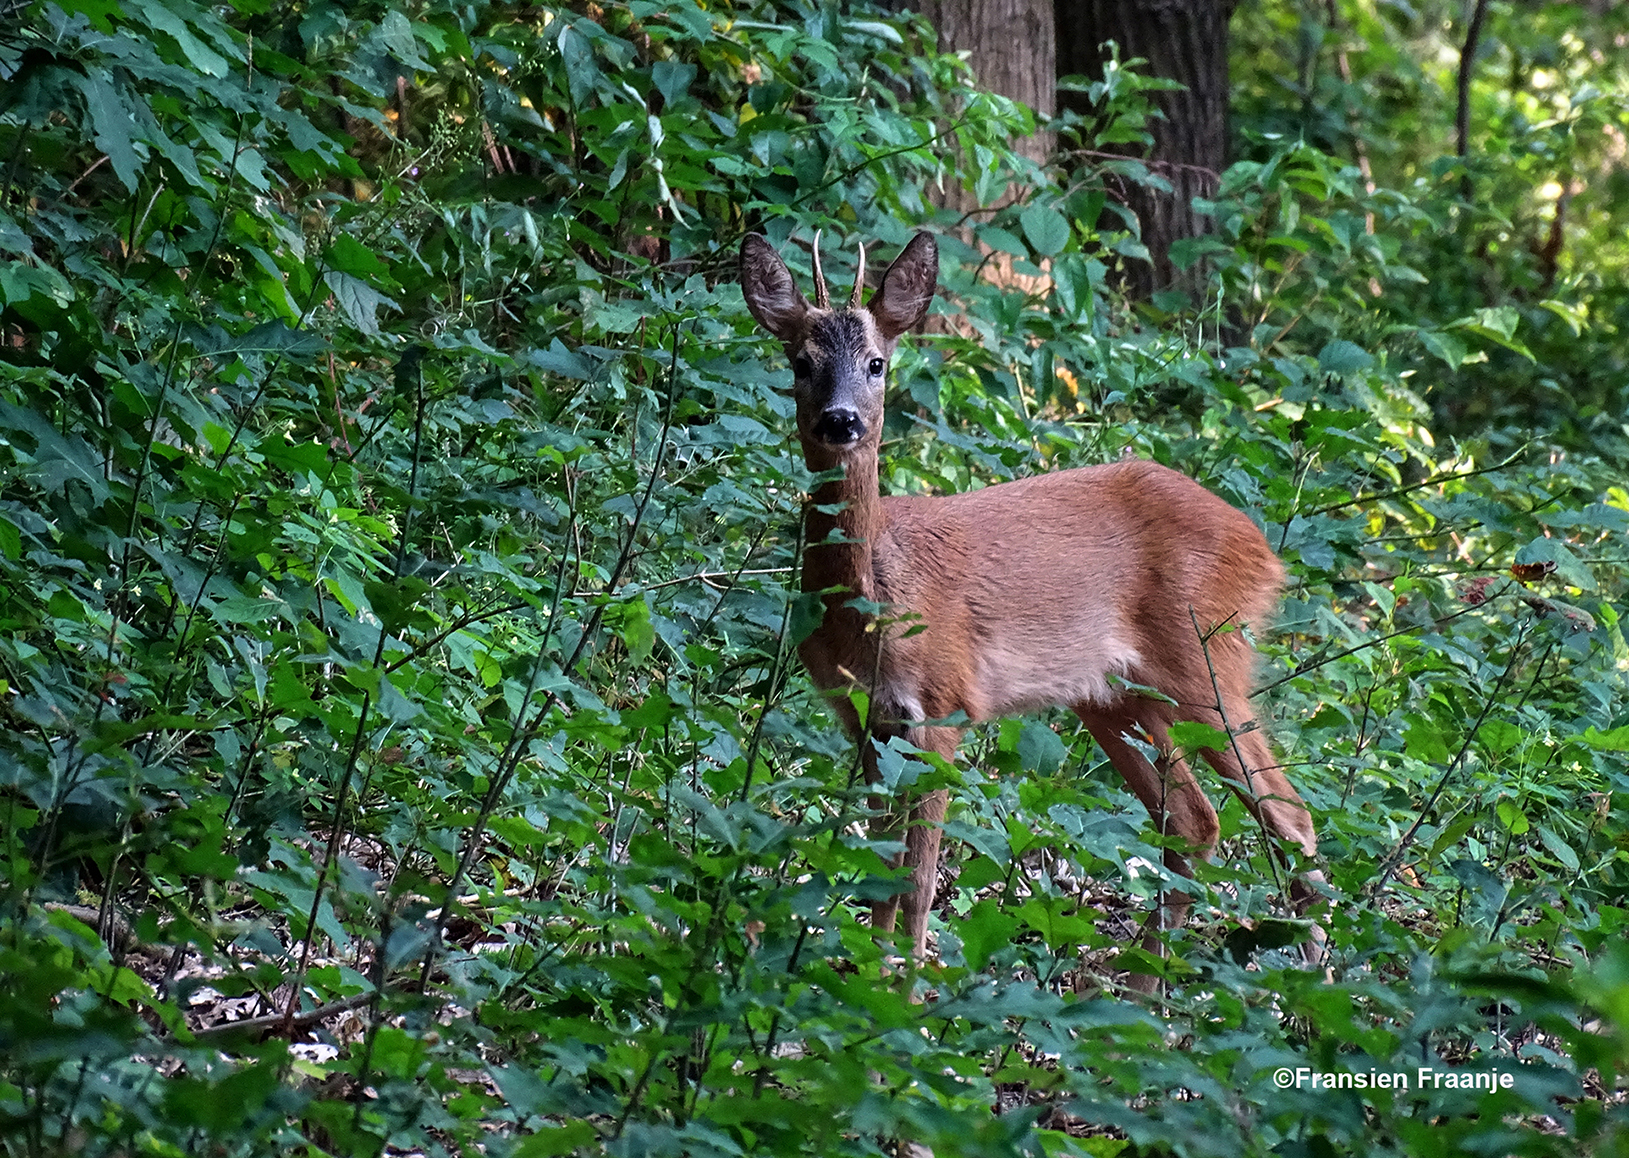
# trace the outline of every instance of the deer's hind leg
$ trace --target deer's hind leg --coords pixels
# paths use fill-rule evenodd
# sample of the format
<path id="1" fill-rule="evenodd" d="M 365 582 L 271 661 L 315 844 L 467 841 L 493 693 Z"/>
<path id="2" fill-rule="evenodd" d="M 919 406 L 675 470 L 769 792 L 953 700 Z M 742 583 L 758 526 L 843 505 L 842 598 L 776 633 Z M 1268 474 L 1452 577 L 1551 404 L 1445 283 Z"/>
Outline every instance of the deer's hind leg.
<path id="1" fill-rule="evenodd" d="M 1110 707 L 1091 704 L 1075 705 L 1076 712 L 1155 823 L 1161 834 L 1182 838 L 1189 850 L 1165 849 L 1164 866 L 1180 876 L 1192 877 L 1190 854 L 1208 858 L 1219 837 L 1219 823 L 1215 809 L 1186 762 L 1174 755 L 1167 729 L 1166 707 L 1151 701 L 1123 701 Z M 1160 899 L 1159 926 L 1168 929 L 1179 928 L 1185 920 L 1192 901 L 1183 890 L 1168 890 Z M 1145 937 L 1143 948 L 1152 955 L 1162 955 L 1164 947 L 1156 928 Z M 1146 742 L 1160 754 L 1154 763 L 1125 737 L 1130 735 Z M 1133 974 L 1133 987 L 1152 992 L 1157 979 Z"/>
<path id="2" fill-rule="evenodd" d="M 1228 783 L 1271 837 L 1296 845 L 1309 858 L 1317 855 L 1317 837 L 1311 814 L 1274 755 L 1266 732 L 1257 719 L 1249 695 L 1257 656 L 1246 640 L 1237 632 L 1215 633 L 1197 644 L 1182 670 L 1189 673 L 1185 678 L 1173 678 L 1156 684 L 1179 700 L 1180 706 L 1166 707 L 1172 717 L 1200 722 L 1227 734 L 1228 742 L 1220 748 L 1202 748 L 1199 753 Z M 1309 870 L 1287 883 L 1290 900 L 1297 913 L 1304 911 L 1320 895 L 1315 885 L 1324 879 L 1319 871 Z M 1304 952 L 1308 961 L 1315 964 L 1323 959 L 1323 929 L 1315 928 Z M 1279 864 L 1285 864 L 1276 845 L 1270 851 Z"/>
<path id="3" fill-rule="evenodd" d="M 1317 854 L 1317 840 L 1312 818 L 1302 798 L 1284 774 L 1269 745 L 1265 731 L 1257 723 L 1247 697 L 1223 694 L 1224 715 L 1210 709 L 1187 712 L 1189 717 L 1228 732 L 1232 743 L 1225 749 L 1202 749 L 1201 756 L 1233 785 L 1244 802 L 1273 836 L 1297 845 L 1309 858 Z"/>
<path id="4" fill-rule="evenodd" d="M 1228 749 L 1203 749 L 1201 755 L 1215 770 L 1227 779 L 1267 832 L 1276 839 L 1297 845 L 1308 859 L 1317 856 L 1317 834 L 1308 807 L 1284 774 L 1264 731 L 1255 720 L 1248 697 L 1230 694 L 1224 690 L 1222 697 L 1225 721 L 1213 711 L 1191 713 L 1201 721 L 1228 732 L 1232 741 Z M 1293 878 L 1287 888 L 1295 912 L 1302 913 L 1321 896 L 1316 886 L 1325 879 L 1321 871 L 1312 868 Z M 1317 965 L 1324 960 L 1326 935 L 1321 927 L 1314 926 L 1310 940 L 1302 946 L 1307 962 Z"/>

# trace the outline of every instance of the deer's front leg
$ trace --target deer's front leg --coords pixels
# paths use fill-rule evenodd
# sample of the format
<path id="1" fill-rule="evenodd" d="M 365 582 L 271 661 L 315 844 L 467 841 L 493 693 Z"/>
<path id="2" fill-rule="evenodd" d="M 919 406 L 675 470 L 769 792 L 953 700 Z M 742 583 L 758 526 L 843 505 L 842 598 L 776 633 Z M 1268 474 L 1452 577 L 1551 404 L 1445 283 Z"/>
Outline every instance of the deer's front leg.
<path id="1" fill-rule="evenodd" d="M 906 847 L 889 861 L 893 868 L 908 868 L 904 892 L 872 903 L 871 926 L 881 932 L 894 932 L 898 913 L 903 909 L 906 929 L 911 934 L 914 957 L 920 961 L 925 957 L 927 924 L 935 896 L 943 821 L 948 801 L 948 790 L 940 789 L 926 794 L 898 799 L 886 829 L 876 835 L 880 839 L 902 840 Z"/>
<path id="2" fill-rule="evenodd" d="M 911 890 L 898 898 L 904 912 L 906 929 L 911 935 L 914 955 L 918 963 L 926 958 L 927 924 L 935 900 L 943 822 L 948 802 L 948 790 L 939 789 L 917 797 L 910 811 L 903 864 L 908 868 Z"/>
<path id="3" fill-rule="evenodd" d="M 921 794 L 903 795 L 896 800 L 889 826 L 879 837 L 902 840 L 906 849 L 892 859 L 892 866 L 907 868 L 906 892 L 872 903 L 872 926 L 880 932 L 893 932 L 900 909 L 905 913 L 905 930 L 911 935 L 913 956 L 919 962 L 926 957 L 927 923 L 935 900 L 943 822 L 948 804 L 948 790 L 940 789 Z M 910 737 L 916 746 L 937 752 L 947 760 L 953 760 L 960 733 L 954 728 L 914 728 Z M 873 750 L 865 768 L 869 780 L 874 783 L 880 778 L 876 770 Z"/>

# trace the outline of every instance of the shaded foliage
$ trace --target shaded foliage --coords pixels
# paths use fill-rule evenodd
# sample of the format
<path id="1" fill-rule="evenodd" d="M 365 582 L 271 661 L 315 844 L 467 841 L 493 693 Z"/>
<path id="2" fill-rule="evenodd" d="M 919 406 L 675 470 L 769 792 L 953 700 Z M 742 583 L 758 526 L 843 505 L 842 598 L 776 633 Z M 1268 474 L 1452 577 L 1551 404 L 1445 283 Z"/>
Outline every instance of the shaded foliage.
<path id="1" fill-rule="evenodd" d="M 1363 311 L 1375 336 L 1417 327 L 1428 341 L 1409 355 L 1441 430 L 1509 452 L 1538 432 L 1572 450 L 1629 460 L 1626 343 L 1629 302 L 1622 290 L 1629 270 L 1629 172 L 1623 163 L 1629 134 L 1629 14 L 1619 5 L 1490 5 L 1472 57 L 1464 58 L 1469 8 L 1456 4 L 1388 5 L 1287 3 L 1242 9 L 1234 25 L 1240 57 L 1257 67 L 1242 70 L 1234 107 L 1238 155 L 1262 161 L 1290 138 L 1364 164 L 1381 191 L 1403 191 L 1418 214 L 1413 229 L 1382 231 L 1421 280 L 1392 284 Z M 1456 156 L 1457 88 L 1465 73 L 1467 149 Z"/>

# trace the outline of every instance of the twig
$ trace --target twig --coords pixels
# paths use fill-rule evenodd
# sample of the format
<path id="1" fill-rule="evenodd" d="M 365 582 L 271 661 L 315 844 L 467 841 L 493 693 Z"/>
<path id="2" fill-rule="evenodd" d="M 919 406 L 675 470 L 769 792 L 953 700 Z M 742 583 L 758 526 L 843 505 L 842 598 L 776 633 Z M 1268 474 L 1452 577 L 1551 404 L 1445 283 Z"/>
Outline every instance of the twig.
<path id="1" fill-rule="evenodd" d="M 1488 5 L 1488 0 L 1475 0 L 1475 4 L 1466 33 L 1466 37 L 1460 56 L 1457 80 L 1457 103 L 1455 123 L 1457 155 L 1462 158 L 1467 156 L 1468 148 L 1470 88 L 1475 58 Z M 1464 180 L 1466 196 L 1470 194 L 1468 173 Z"/>
<path id="2" fill-rule="evenodd" d="M 1492 710 L 1507 679 L 1515 667 L 1525 640 L 1529 620 L 1524 622 L 1507 664 L 1484 702 L 1482 709 L 1465 736 L 1460 748 L 1437 781 L 1432 793 L 1417 815 L 1414 821 L 1382 864 L 1380 873 L 1364 889 L 1365 896 L 1375 896 L 1400 865 L 1405 852 L 1437 804 L 1448 783 L 1461 766 L 1480 728 Z"/>
<path id="3" fill-rule="evenodd" d="M 1428 626 L 1434 629 L 1476 609 L 1483 604 L 1470 604 L 1458 611 L 1431 621 L 1430 625 L 1422 624 L 1396 630 L 1335 653 L 1318 657 L 1313 660 L 1298 665 L 1283 677 L 1262 686 L 1251 693 L 1252 698 L 1263 694 L 1297 677 L 1327 664 L 1398 637 L 1416 632 Z M 1509 588 L 1502 588 L 1494 594 L 1501 594 Z"/>
<path id="4" fill-rule="evenodd" d="M 787 657 L 787 639 L 791 612 L 798 596 L 794 594 L 787 599 L 777 640 L 776 651 L 765 687 L 765 699 L 748 745 L 747 760 L 739 800 L 744 803 L 749 797 L 756 762 L 759 754 L 763 728 L 778 694 L 777 687 L 782 681 Z M 795 563 L 801 561 L 804 543 L 805 524 L 801 518 L 798 522 L 794 559 Z"/>
<path id="5" fill-rule="evenodd" d="M 1235 729 L 1228 717 L 1218 678 L 1208 647 L 1210 636 L 1227 625 L 1226 620 L 1207 633 L 1200 625 L 1195 610 L 1191 604 L 1188 609 L 1191 622 L 1198 638 L 1207 667 L 1214 697 L 1214 707 L 1220 718 L 1234 756 L 1244 779 L 1243 786 L 1262 835 L 1267 858 L 1272 867 L 1275 884 L 1282 891 L 1286 891 L 1276 853 L 1267 824 L 1259 808 L 1261 799 L 1256 790 L 1254 774 L 1257 770 L 1250 767 L 1239 746 Z"/>
<path id="6" fill-rule="evenodd" d="M 871 166 L 881 160 L 929 148 L 938 141 L 952 134 L 967 122 L 965 116 L 924 141 L 880 152 L 846 168 L 830 180 L 803 193 L 790 202 L 790 207 L 795 207 Z"/>
<path id="7" fill-rule="evenodd" d="M 291 1027 L 315 940 L 324 890 L 333 872 L 344 835 L 344 816 L 353 777 L 366 735 L 373 695 L 371 689 L 364 691 L 359 707 L 355 731 L 335 795 L 333 824 L 325 854 L 320 866 L 307 919 L 296 980 L 284 1015 Z M 411 375 L 416 394 L 415 416 L 410 475 L 406 504 L 391 573 L 392 583 L 401 578 L 417 495 L 417 483 L 421 464 L 423 423 L 426 404 L 421 362 L 426 351 L 421 345 L 411 345 L 403 353 L 396 368 L 398 385 L 403 385 L 405 375 Z M 371 669 L 378 675 L 381 701 L 388 675 L 380 669 L 389 629 L 381 622 Z"/>
<path id="8" fill-rule="evenodd" d="M 108 154 L 103 154 L 77 177 L 64 192 L 62 196 L 64 199 L 73 193 L 80 183 L 98 168 L 109 160 Z"/>
<path id="9" fill-rule="evenodd" d="M 229 1022 L 193 1030 L 193 1036 L 200 1042 L 242 1033 L 257 1034 L 282 1029 L 285 1034 L 308 1029 L 330 1016 L 359 1008 L 368 1004 L 378 995 L 375 991 L 354 995 L 299 1013 L 279 1012 L 245 1020 Z M 290 1005 L 298 1002 L 298 990 Z"/>
<path id="10" fill-rule="evenodd" d="M 1420 482 L 1369 495 L 1358 496 L 1311 510 L 1296 512 L 1304 517 L 1317 516 L 1346 508 L 1384 500 L 1453 480 L 1475 477 L 1500 471 L 1517 461 L 1527 451 L 1525 446 L 1497 465 L 1461 472 L 1436 475 Z"/>
<path id="11" fill-rule="evenodd" d="M 1140 163 L 1151 170 L 1188 171 L 1198 173 L 1209 178 L 1214 182 L 1220 182 L 1220 175 L 1216 170 L 1203 166 L 1173 161 L 1142 157 L 1108 151 L 1082 148 L 1069 150 L 1065 156 L 1081 156 L 1104 160 Z"/>
<path id="12" fill-rule="evenodd" d="M 529 704 L 544 663 L 549 640 L 545 634 L 516 718 L 525 725 L 516 728 L 500 757 L 447 888 L 448 897 L 454 899 L 474 860 L 485 828 L 526 753 L 530 743 L 542 729 L 559 698 L 559 689 L 550 690 L 528 721 Z M 683 323 L 675 320 L 665 413 L 649 480 L 636 507 L 626 540 L 604 589 L 613 593 L 629 564 L 646 511 L 663 466 L 676 403 L 678 354 Z M 448 903 L 436 922 L 419 976 L 419 992 L 425 991 L 447 921 L 454 906 Z M 582 657 L 602 620 L 604 605 L 596 607 L 582 631 L 573 652 L 561 669 L 567 677 Z M 555 608 L 556 612 L 564 583 L 564 564 L 570 553 L 562 552 L 560 569 L 555 588 Z M 551 611 L 548 627 L 551 631 L 558 616 Z M 571 519 L 575 528 L 575 510 Z"/>
<path id="13" fill-rule="evenodd" d="M 794 568 L 786 567 L 771 567 L 773 568 L 741 569 L 733 571 L 704 571 L 659 582 L 641 585 L 640 591 L 650 591 L 693 582 L 712 584 L 720 580 L 732 580 L 744 576 L 791 574 Z M 599 592 L 574 592 L 573 598 L 590 598 L 603 593 Z"/>

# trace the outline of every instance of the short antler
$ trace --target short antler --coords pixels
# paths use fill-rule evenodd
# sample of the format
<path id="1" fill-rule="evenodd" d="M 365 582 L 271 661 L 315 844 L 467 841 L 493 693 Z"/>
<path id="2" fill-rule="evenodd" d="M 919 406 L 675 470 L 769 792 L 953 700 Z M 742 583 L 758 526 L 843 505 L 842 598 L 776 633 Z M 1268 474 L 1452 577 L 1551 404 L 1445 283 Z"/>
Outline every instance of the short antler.
<path id="1" fill-rule="evenodd" d="M 818 309 L 830 309 L 828 290 L 821 263 L 820 252 L 821 231 L 817 231 L 814 240 L 812 253 L 815 296 L 815 304 Z"/>
<path id="2" fill-rule="evenodd" d="M 858 257 L 855 281 L 849 304 L 849 310 L 858 310 L 861 306 L 864 287 L 866 268 L 866 254 L 863 240 L 858 247 Z"/>

